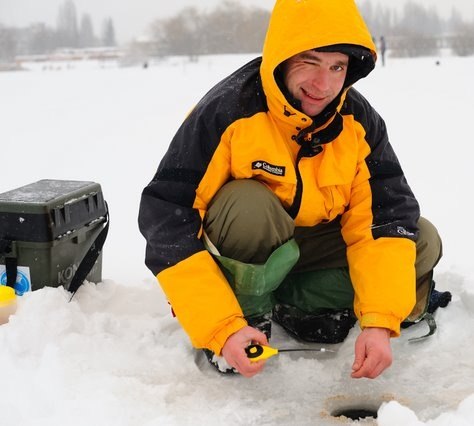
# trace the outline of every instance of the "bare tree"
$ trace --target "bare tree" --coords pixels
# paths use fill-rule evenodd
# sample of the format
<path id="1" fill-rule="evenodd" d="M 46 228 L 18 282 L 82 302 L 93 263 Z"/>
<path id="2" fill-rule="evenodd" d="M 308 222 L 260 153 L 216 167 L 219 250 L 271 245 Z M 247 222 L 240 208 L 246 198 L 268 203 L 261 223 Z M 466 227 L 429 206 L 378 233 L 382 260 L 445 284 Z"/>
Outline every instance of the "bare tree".
<path id="1" fill-rule="evenodd" d="M 64 47 L 77 47 L 79 39 L 78 31 L 76 7 L 72 0 L 65 0 L 63 4 L 61 4 L 58 11 L 57 24 L 57 34 L 59 46 Z"/>
<path id="2" fill-rule="evenodd" d="M 234 1 L 224 1 L 221 5 L 205 17 L 205 22 L 203 38 L 206 45 L 206 51 L 216 53 L 241 53 L 260 52 L 262 48 L 269 19 L 269 13 L 264 10 L 256 8 L 246 8 Z"/>
<path id="3" fill-rule="evenodd" d="M 15 35 L 14 30 L 6 27 L 0 24 L 0 62 L 11 62 L 14 58 L 17 53 L 17 43 Z"/>
<path id="4" fill-rule="evenodd" d="M 58 46 L 58 42 L 55 30 L 42 23 L 31 24 L 26 30 L 27 46 L 25 53 L 32 54 L 41 54 L 45 53 L 50 52 Z"/>
<path id="5" fill-rule="evenodd" d="M 86 13 L 82 15 L 80 27 L 79 32 L 79 47 L 89 47 L 96 46 L 97 42 L 94 32 L 92 20 L 89 14 Z"/>
<path id="6" fill-rule="evenodd" d="M 454 7 L 451 10 L 451 15 L 446 25 L 448 33 L 451 34 L 455 33 L 461 28 L 465 25 L 463 18 L 460 12 Z"/>
<path id="7" fill-rule="evenodd" d="M 469 56 L 474 55 L 474 24 L 470 23 L 470 24 L 462 22 L 458 23 L 453 32 L 448 39 L 448 43 L 452 50 L 455 55 L 462 56 Z"/>
<path id="8" fill-rule="evenodd" d="M 410 1 L 405 4 L 401 18 L 395 25 L 395 32 L 397 35 L 392 37 L 390 41 L 391 51 L 391 56 L 406 57 L 433 56 L 439 54 L 440 45 L 440 37 L 442 30 L 442 24 L 437 13 L 434 8 L 428 9 L 415 2 Z"/>
<path id="9" fill-rule="evenodd" d="M 102 46 L 112 47 L 117 45 L 115 32 L 115 28 L 111 17 L 107 18 L 103 21 L 101 42 L 102 41 Z"/>
<path id="10" fill-rule="evenodd" d="M 180 14 L 168 19 L 156 21 L 153 26 L 152 33 L 157 45 L 157 49 L 165 54 L 185 55 L 194 60 L 199 54 L 204 53 L 201 42 L 203 22 L 202 17 L 194 7 L 189 7 L 182 10 Z"/>
<path id="11" fill-rule="evenodd" d="M 374 8 L 370 0 L 361 3 L 360 10 L 374 38 L 378 37 L 382 35 L 386 36 L 392 34 L 396 16 L 394 9 L 392 9 L 379 3 L 378 2 Z"/>
<path id="12" fill-rule="evenodd" d="M 258 8 L 246 8 L 234 1 L 225 1 L 213 11 L 207 14 L 201 13 L 194 7 L 185 8 L 177 15 L 171 18 L 158 20 L 153 23 L 151 29 L 152 35 L 156 48 L 156 53 L 165 54 L 186 55 L 193 59 L 202 54 L 253 52 L 260 52 L 262 47 L 269 19 L 269 12 Z"/>

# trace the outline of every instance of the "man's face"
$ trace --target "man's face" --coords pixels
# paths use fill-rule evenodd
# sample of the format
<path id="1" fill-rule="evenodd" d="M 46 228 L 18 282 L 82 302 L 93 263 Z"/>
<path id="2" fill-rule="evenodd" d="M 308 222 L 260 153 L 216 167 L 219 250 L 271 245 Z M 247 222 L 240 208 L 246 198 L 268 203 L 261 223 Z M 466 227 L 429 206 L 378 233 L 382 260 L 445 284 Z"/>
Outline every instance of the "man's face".
<path id="1" fill-rule="evenodd" d="M 292 96 L 301 102 L 302 111 L 309 116 L 314 116 L 322 112 L 327 105 L 334 100 L 341 90 L 343 86 L 347 72 L 349 60 L 347 55 L 337 52 L 317 52 L 312 50 L 308 50 L 300 53 L 288 59 L 284 64 L 284 82 Z"/>

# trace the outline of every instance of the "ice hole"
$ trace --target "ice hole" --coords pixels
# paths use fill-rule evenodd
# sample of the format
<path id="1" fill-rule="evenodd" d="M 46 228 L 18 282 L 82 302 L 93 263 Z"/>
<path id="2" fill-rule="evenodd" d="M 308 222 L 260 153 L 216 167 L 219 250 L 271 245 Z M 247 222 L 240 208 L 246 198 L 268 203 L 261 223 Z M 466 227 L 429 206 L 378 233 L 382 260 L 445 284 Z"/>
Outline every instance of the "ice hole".
<path id="1" fill-rule="evenodd" d="M 378 409 L 374 409 L 373 407 L 368 408 L 364 407 L 352 407 L 346 408 L 338 409 L 331 413 L 332 417 L 345 417 L 352 420 L 359 420 L 368 418 L 372 418 L 377 419 L 377 413 Z"/>
<path id="2" fill-rule="evenodd" d="M 362 424 L 367 425 L 377 425 L 377 416 L 379 408 L 385 403 L 394 400 L 403 400 L 403 398 L 396 398 L 396 396 L 388 393 L 379 394 L 375 393 L 352 395 L 337 395 L 327 398 L 324 404 L 324 408 L 320 415 L 324 418 L 330 418 L 346 424 L 352 424 L 352 421 L 358 421 Z"/>

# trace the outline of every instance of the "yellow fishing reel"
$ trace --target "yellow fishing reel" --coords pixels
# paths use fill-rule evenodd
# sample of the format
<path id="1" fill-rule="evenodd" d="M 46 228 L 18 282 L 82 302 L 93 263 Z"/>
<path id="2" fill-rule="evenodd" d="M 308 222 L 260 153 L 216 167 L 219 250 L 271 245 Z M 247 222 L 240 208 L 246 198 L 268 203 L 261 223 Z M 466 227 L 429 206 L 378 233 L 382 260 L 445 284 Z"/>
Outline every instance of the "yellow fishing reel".
<path id="1" fill-rule="evenodd" d="M 256 344 L 252 344 L 245 349 L 247 356 L 250 360 L 250 361 L 255 362 L 266 359 L 278 354 L 278 350 L 274 348 L 267 346 Z"/>
<path id="2" fill-rule="evenodd" d="M 324 348 L 313 348 L 315 347 L 307 348 L 301 348 L 281 349 L 279 350 L 271 347 L 258 344 L 251 344 L 245 349 L 247 356 L 251 362 L 255 362 L 267 359 L 281 352 L 300 352 L 304 351 L 319 352 L 330 352 L 334 353 L 335 351 L 330 349 Z"/>

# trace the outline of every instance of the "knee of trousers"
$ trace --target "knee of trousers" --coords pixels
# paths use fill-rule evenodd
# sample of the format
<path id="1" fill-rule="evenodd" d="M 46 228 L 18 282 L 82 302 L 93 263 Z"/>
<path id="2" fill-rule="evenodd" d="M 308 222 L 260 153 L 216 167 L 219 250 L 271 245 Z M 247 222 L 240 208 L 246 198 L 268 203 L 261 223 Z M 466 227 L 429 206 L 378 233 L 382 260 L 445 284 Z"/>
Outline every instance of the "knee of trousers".
<path id="1" fill-rule="evenodd" d="M 421 216 L 418 223 L 419 230 L 419 234 L 416 246 L 417 251 L 416 254 L 416 274 L 417 278 L 421 277 L 430 272 L 431 272 L 438 262 L 442 255 L 442 242 L 436 227 L 431 222 Z"/>
<path id="2" fill-rule="evenodd" d="M 237 259 L 244 248 L 250 253 L 259 252 L 265 259 L 275 249 L 293 237 L 294 231 L 294 223 L 292 219 L 284 209 L 276 195 L 263 184 L 255 180 L 246 179 L 232 181 L 224 185 L 217 193 L 209 205 L 204 222 L 204 227 L 210 239 L 222 254 L 238 260 L 247 261 L 247 259 Z"/>

